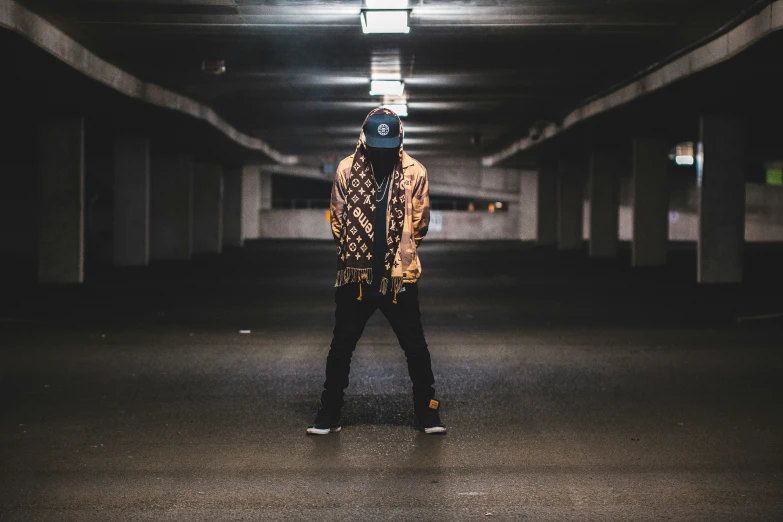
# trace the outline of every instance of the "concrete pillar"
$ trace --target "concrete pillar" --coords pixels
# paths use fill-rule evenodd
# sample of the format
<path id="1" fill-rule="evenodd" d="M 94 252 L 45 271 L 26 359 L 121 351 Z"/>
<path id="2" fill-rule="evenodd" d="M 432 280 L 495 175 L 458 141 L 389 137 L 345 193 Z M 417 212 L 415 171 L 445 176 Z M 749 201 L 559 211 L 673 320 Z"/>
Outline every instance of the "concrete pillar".
<path id="1" fill-rule="evenodd" d="M 260 171 L 260 210 L 268 210 L 272 209 L 272 175 L 268 172 Z"/>
<path id="2" fill-rule="evenodd" d="M 149 264 L 150 250 L 150 147 L 148 137 L 139 135 L 121 135 L 114 140 L 114 263 L 121 266 L 145 266 Z"/>
<path id="3" fill-rule="evenodd" d="M 573 158 L 561 158 L 558 164 L 557 189 L 557 242 L 559 250 L 581 249 L 583 242 L 583 219 L 584 205 L 583 201 L 584 187 L 582 165 Z"/>
<path id="4" fill-rule="evenodd" d="M 224 225 L 223 242 L 224 246 L 238 247 L 243 245 L 246 238 L 258 238 L 260 233 L 259 218 L 259 213 L 261 206 L 261 179 L 258 166 L 247 165 L 237 169 L 226 169 L 224 177 Z"/>
<path id="5" fill-rule="evenodd" d="M 196 164 L 193 170 L 193 247 L 195 253 L 222 253 L 223 239 L 223 171 L 221 166 L 208 164 Z"/>
<path id="6" fill-rule="evenodd" d="M 619 170 L 621 166 L 620 155 L 625 151 L 621 149 L 603 146 L 595 146 L 591 151 L 589 163 L 589 195 L 590 199 L 589 236 L 589 256 L 594 257 L 612 257 L 617 255 L 618 236 L 619 188 Z"/>
<path id="7" fill-rule="evenodd" d="M 75 117 L 47 122 L 40 126 L 38 134 L 38 161 L 40 185 L 38 223 L 39 236 L 38 257 L 38 278 L 40 283 L 81 283 L 84 279 L 84 191 L 85 187 L 84 164 L 84 118 Z"/>
<path id="8" fill-rule="evenodd" d="M 537 175 L 537 241 L 539 245 L 555 245 L 557 242 L 557 166 L 556 162 L 543 163 L 539 169 Z"/>
<path id="9" fill-rule="evenodd" d="M 242 223 L 241 227 L 242 233 L 242 240 L 259 238 L 260 234 L 261 185 L 260 168 L 258 165 L 245 165 L 242 169 Z"/>
<path id="10" fill-rule="evenodd" d="M 522 241 L 534 241 L 538 239 L 538 208 L 539 204 L 538 197 L 539 173 L 536 169 L 531 171 L 522 171 L 520 175 L 519 198 L 518 208 L 519 224 L 519 239 Z"/>
<path id="11" fill-rule="evenodd" d="M 737 283 L 742 281 L 745 219 L 745 178 L 744 174 L 745 130 L 744 122 L 729 115 L 706 115 L 701 118 L 700 126 L 703 160 L 702 168 L 699 207 L 698 262 L 698 282 L 703 283 Z"/>
<path id="12" fill-rule="evenodd" d="M 668 234 L 669 192 L 667 172 L 669 148 L 665 142 L 656 138 L 636 138 L 633 143 L 633 163 L 632 196 L 633 213 L 632 222 L 632 266 L 650 266 L 665 265 L 667 256 Z"/>
<path id="13" fill-rule="evenodd" d="M 153 155 L 152 160 L 151 199 L 151 258 L 156 259 L 190 259 L 193 250 L 192 229 L 192 164 L 189 157 L 182 155 Z"/>
<path id="14" fill-rule="evenodd" d="M 242 180 L 243 178 L 241 169 L 232 168 L 228 168 L 224 170 L 223 228 L 223 247 L 241 247 L 243 244 L 242 231 Z"/>

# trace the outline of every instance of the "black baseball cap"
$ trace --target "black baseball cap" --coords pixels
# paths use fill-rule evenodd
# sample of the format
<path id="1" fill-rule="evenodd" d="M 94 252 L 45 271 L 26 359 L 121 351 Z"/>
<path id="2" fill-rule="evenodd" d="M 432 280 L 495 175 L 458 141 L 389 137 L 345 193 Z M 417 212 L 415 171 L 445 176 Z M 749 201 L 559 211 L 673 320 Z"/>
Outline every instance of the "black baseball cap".
<path id="1" fill-rule="evenodd" d="M 393 115 L 382 113 L 378 113 L 369 117 L 363 130 L 365 135 L 366 143 L 369 147 L 394 149 L 399 147 L 401 143 L 400 124 L 398 118 Z"/>

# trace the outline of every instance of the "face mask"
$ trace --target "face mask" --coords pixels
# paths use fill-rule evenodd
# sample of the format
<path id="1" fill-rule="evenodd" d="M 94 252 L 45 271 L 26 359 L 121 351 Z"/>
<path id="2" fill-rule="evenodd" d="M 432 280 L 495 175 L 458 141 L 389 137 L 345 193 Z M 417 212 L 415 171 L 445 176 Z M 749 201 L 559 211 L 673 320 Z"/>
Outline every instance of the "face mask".
<path id="1" fill-rule="evenodd" d="M 374 172 L 383 177 L 390 173 L 399 156 L 398 149 L 391 149 L 367 147 L 367 154 L 369 159 L 372 164 Z"/>

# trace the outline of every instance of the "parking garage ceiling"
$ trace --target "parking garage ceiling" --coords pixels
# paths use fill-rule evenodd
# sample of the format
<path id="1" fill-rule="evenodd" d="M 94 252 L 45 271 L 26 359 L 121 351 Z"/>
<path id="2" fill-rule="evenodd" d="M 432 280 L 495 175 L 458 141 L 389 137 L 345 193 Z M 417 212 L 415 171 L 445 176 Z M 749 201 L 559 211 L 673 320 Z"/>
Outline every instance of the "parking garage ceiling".
<path id="1" fill-rule="evenodd" d="M 372 69 L 395 70 L 404 81 L 409 113 L 406 119 L 406 149 L 415 156 L 450 155 L 477 157 L 500 149 L 526 133 L 531 124 L 556 120 L 586 98 L 699 40 L 761 2 L 750 0 L 594 0 L 468 1 L 410 0 L 409 34 L 363 34 L 360 22 L 360 1 L 179 0 L 21 0 L 23 4 L 47 18 L 98 55 L 143 78 L 206 103 L 237 128 L 262 139 L 283 153 L 298 154 L 304 163 L 316 164 L 329 154 L 346 155 L 352 151 L 363 116 L 380 102 L 368 93 Z M 226 72 L 216 77 L 202 72 L 204 60 L 225 60 Z"/>

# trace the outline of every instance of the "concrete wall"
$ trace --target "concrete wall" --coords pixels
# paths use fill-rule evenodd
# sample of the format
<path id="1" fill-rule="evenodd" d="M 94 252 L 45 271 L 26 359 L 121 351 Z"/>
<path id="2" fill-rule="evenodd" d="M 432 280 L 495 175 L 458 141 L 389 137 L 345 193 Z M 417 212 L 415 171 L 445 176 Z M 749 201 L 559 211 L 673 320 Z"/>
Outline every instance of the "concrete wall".
<path id="1" fill-rule="evenodd" d="M 426 156 L 420 160 L 427 170 L 430 184 L 430 196 L 437 198 L 448 198 L 452 197 L 501 201 L 516 200 L 520 185 L 520 175 L 526 171 L 519 169 L 482 167 L 479 159 Z M 263 175 L 275 174 L 316 180 L 331 184 L 334 177 L 333 173 L 325 174 L 315 167 L 271 164 L 257 165 Z"/>
<path id="2" fill-rule="evenodd" d="M 298 210 L 280 209 L 260 210 L 260 238 L 265 239 L 332 239 L 329 222 L 325 219 L 328 211 L 316 209 L 311 210 L 305 209 Z"/>
<path id="3" fill-rule="evenodd" d="M 783 241 L 783 187 L 771 187 L 758 184 L 746 184 L 746 218 L 745 237 L 746 241 L 758 242 L 765 241 Z"/>
<path id="4" fill-rule="evenodd" d="M 746 187 L 746 212 L 745 239 L 749 242 L 783 242 L 783 188 L 750 183 Z M 669 214 L 669 240 L 674 241 L 696 241 L 698 234 L 698 188 L 693 182 L 682 194 L 671 194 L 671 202 Z M 629 242 L 632 238 L 632 207 L 627 203 L 622 203 L 619 212 L 619 239 Z M 589 239 L 589 200 L 584 206 L 585 220 L 583 234 L 585 239 Z"/>
<path id="5" fill-rule="evenodd" d="M 431 228 L 427 235 L 427 239 L 450 240 L 519 240 L 521 216 L 528 215 L 515 204 L 506 212 L 490 213 L 486 212 L 438 211 L 442 219 L 442 231 Z M 752 242 L 783 241 L 783 188 L 769 187 L 757 184 L 747 184 L 746 240 Z M 326 210 L 299 210 L 276 209 L 260 211 L 260 238 L 291 239 L 332 239 L 329 223 L 326 219 Z M 672 208 L 669 214 L 669 239 L 675 241 L 696 241 L 698 226 L 696 187 L 692 184 L 684 194 L 672 194 Z M 632 240 L 632 208 L 625 201 L 619 208 L 619 239 L 625 241 Z M 589 239 L 589 202 L 585 202 L 583 233 L 584 239 Z"/>
<path id="6" fill-rule="evenodd" d="M 519 240 L 519 212 L 514 210 L 509 211 L 492 213 L 486 212 L 444 211 L 432 211 L 441 213 L 442 219 L 442 231 L 433 230 L 431 226 L 426 239 L 451 240 Z"/>
<path id="7" fill-rule="evenodd" d="M 519 240 L 519 212 L 515 209 L 504 212 L 490 213 L 486 212 L 444 211 L 433 211 L 433 214 L 440 214 L 442 221 L 442 231 L 437 231 L 431 226 L 426 239 L 455 240 Z M 326 218 L 327 210 L 300 210 L 274 209 L 261 212 L 260 226 L 261 238 L 288 239 L 332 239 L 330 225 Z"/>
<path id="8" fill-rule="evenodd" d="M 494 194 L 500 199 L 505 200 L 509 194 L 517 195 L 520 188 L 520 170 L 516 169 L 490 168 L 482 167 L 479 159 L 430 157 L 425 157 L 420 161 L 427 168 L 430 185 L 430 196 L 442 197 L 454 196 L 463 197 L 469 197 L 473 195 L 480 198 L 482 193 L 487 197 Z"/>

